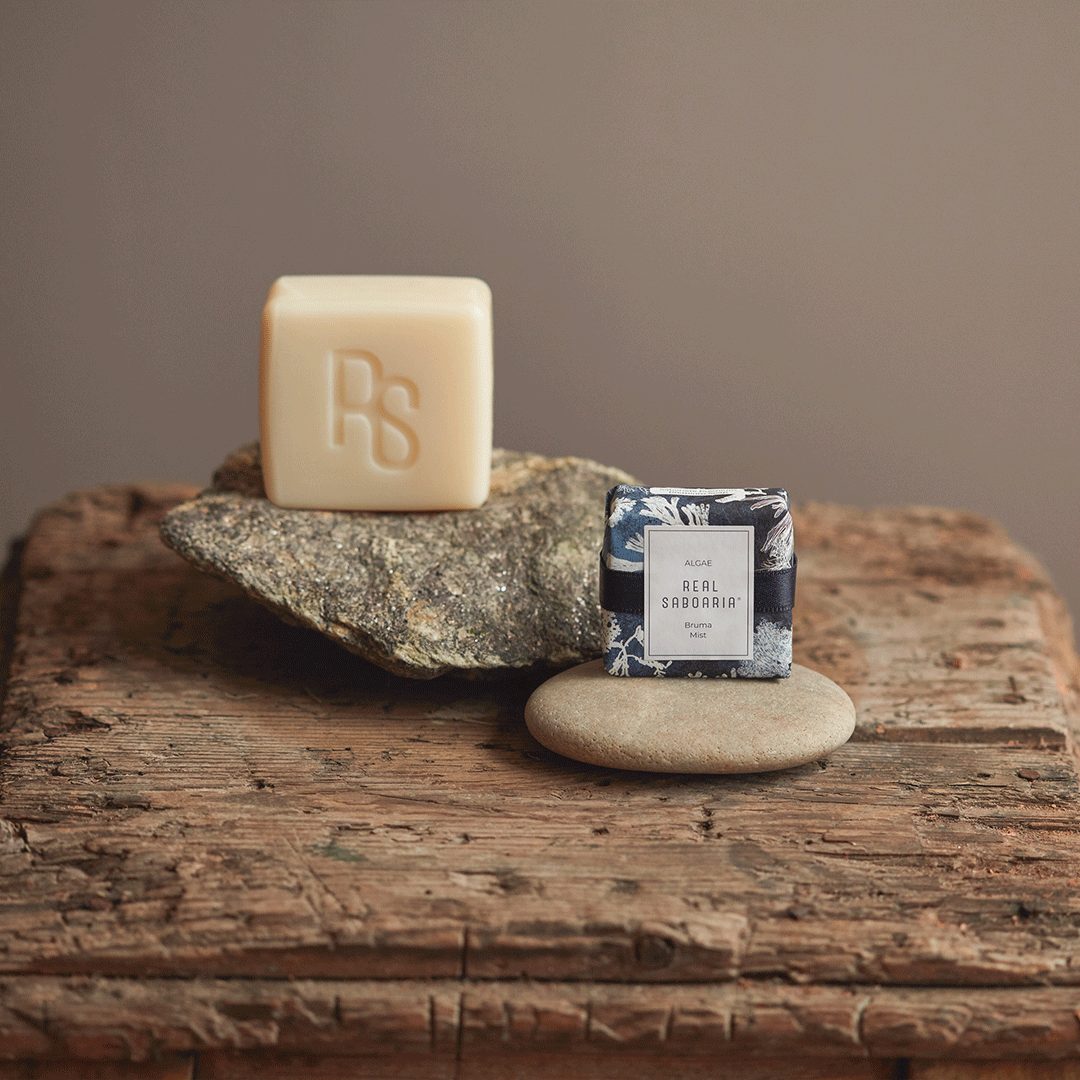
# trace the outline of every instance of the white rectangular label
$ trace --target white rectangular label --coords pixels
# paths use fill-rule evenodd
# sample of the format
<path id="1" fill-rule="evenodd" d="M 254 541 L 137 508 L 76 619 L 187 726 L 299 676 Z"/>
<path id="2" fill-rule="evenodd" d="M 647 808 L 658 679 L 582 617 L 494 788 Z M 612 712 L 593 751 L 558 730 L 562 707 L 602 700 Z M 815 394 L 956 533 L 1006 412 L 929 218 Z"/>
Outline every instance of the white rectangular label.
<path id="1" fill-rule="evenodd" d="M 645 626 L 644 652 L 648 660 L 744 660 L 753 658 L 754 566 L 754 530 L 752 525 L 693 526 L 657 525 L 644 528 Z"/>

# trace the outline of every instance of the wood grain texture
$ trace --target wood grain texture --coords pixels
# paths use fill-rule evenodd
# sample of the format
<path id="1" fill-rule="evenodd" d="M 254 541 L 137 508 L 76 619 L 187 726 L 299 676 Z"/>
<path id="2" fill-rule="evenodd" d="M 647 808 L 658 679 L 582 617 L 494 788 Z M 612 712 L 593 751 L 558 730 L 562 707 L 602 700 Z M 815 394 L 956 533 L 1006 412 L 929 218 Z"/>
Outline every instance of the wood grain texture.
<path id="1" fill-rule="evenodd" d="M 893 1080 L 899 1073 L 894 1063 L 865 1060 L 823 1061 L 726 1057 L 720 1060 L 698 1057 L 644 1055 L 629 1053 L 568 1060 L 563 1053 L 548 1052 L 523 1055 L 503 1053 L 484 1055 L 458 1061 L 400 1056 L 385 1058 L 322 1058 L 253 1054 L 212 1053 L 199 1058 L 198 1080 L 344 1080 L 569 1080 L 617 1080 L 657 1078 L 661 1080 Z"/>
<path id="2" fill-rule="evenodd" d="M 29 1059 L 152 1060 L 163 1055 L 261 1053 L 461 1059 L 485 1054 L 561 1052 L 581 1059 L 615 1053 L 696 1058 L 779 1056 L 828 1059 L 961 1058 L 1066 1059 L 1077 1054 L 1080 992 L 1072 988 L 962 990 L 882 987 L 796 986 L 775 980 L 693 985 L 452 980 L 158 979 L 32 976 L 6 976 L 0 983 L 0 1043 L 4 1057 Z"/>
<path id="3" fill-rule="evenodd" d="M 779 774 L 742 777 L 645 776 L 580 766 L 538 748 L 520 716 L 533 682 L 399 681 L 314 635 L 282 624 L 231 588 L 191 570 L 157 541 L 156 520 L 190 488 L 112 487 L 74 495 L 39 516 L 22 553 L 0 752 L 0 1058 L 151 1059 L 159 1052 L 365 1054 L 390 1044 L 437 1069 L 475 1062 L 523 1041 L 529 1055 L 612 1052 L 694 1058 L 711 1046 L 746 1055 L 826 1053 L 840 1059 L 955 1056 L 1060 1058 L 1080 1054 L 1080 794 L 1071 746 L 1077 671 L 1067 616 L 1038 565 L 983 518 L 939 509 L 872 511 L 809 505 L 797 516 L 801 569 L 795 659 L 838 679 L 860 710 L 855 740 L 827 761 Z"/>
<path id="4" fill-rule="evenodd" d="M 909 1080 L 1080 1080 L 1080 1062 L 1041 1062 L 1037 1061 L 980 1063 L 980 1062 L 941 1061 L 937 1062 L 912 1062 L 909 1069 Z"/>
<path id="5" fill-rule="evenodd" d="M 194 1054 L 153 1061 L 121 1062 L 42 1061 L 38 1060 L 16 1061 L 0 1061 L 0 1080 L 194 1080 L 195 1066 Z"/>

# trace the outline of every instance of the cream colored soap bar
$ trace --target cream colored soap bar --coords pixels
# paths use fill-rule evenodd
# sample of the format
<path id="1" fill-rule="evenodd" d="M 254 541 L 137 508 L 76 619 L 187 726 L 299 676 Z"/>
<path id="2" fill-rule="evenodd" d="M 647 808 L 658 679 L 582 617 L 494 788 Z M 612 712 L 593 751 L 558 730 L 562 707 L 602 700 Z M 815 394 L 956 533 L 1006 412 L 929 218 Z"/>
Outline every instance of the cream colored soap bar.
<path id="1" fill-rule="evenodd" d="M 465 278 L 366 276 L 290 276 L 275 281 L 264 309 L 260 381 L 261 444 L 265 487 L 270 500 L 283 507 L 337 510 L 444 510 L 477 508 L 489 493 L 492 440 L 492 329 L 490 288 L 481 280 Z"/>

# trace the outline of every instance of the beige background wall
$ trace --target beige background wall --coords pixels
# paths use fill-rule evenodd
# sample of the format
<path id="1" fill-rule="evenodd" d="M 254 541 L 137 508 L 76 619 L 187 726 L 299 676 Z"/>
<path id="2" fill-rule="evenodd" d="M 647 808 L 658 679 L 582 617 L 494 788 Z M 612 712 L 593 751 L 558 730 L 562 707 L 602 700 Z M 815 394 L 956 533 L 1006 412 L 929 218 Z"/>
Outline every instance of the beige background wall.
<path id="1" fill-rule="evenodd" d="M 33 507 L 74 487 L 130 478 L 205 478 L 224 451 L 254 436 L 258 315 L 268 282 L 282 272 L 413 272 L 481 275 L 492 284 L 496 302 L 497 439 L 505 445 L 594 456 L 657 482 L 786 484 L 798 498 L 956 504 L 994 515 L 1041 555 L 1080 609 L 1077 405 L 1080 397 L 1080 5 L 1074 2 L 802 3 L 487 2 L 15 3 L 0 6 L 0 373 L 1 535 L 22 530 Z"/>

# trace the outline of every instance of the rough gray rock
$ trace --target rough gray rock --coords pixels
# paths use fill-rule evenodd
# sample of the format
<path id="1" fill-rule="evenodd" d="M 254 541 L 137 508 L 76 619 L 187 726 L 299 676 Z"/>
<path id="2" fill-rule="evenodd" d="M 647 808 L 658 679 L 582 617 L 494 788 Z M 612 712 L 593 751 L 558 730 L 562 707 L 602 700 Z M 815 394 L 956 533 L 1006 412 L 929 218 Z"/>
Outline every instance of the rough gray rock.
<path id="1" fill-rule="evenodd" d="M 396 674 L 418 678 L 518 669 L 565 667 L 601 653 L 602 631 L 597 599 L 597 571 L 605 492 L 616 483 L 634 482 L 622 472 L 587 460 L 495 450 L 490 500 L 479 510 L 435 513 L 328 512 L 277 508 L 264 497 L 257 444 L 233 453 L 215 474 L 212 487 L 171 511 L 162 522 L 162 536 L 168 545 L 201 568 L 238 583 L 248 594 L 289 620 L 319 630 L 350 650 Z"/>

